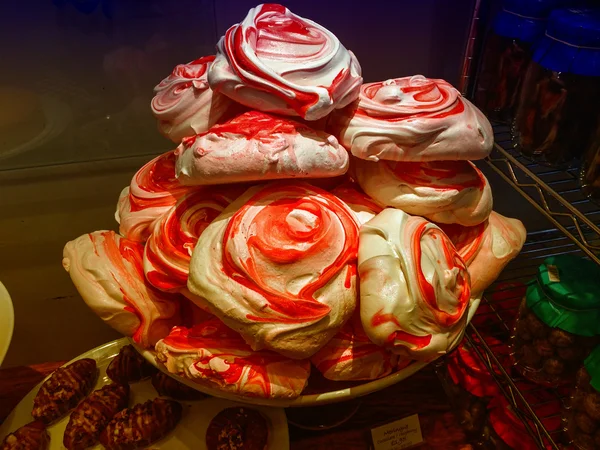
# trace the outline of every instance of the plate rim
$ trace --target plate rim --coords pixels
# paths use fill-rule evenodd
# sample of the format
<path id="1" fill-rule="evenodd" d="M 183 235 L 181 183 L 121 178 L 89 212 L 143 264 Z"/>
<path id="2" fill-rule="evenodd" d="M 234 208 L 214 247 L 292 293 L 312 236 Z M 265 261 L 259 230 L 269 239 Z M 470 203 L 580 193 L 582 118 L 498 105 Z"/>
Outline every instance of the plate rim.
<path id="1" fill-rule="evenodd" d="M 6 336 L 7 337 L 6 342 L 0 341 L 0 366 L 1 366 L 8 352 L 12 339 L 14 332 L 14 307 L 12 299 L 7 289 L 4 284 L 0 280 L 0 299 L 2 303 L 6 303 L 7 309 L 7 315 L 3 321 L 6 320 L 8 329 Z"/>

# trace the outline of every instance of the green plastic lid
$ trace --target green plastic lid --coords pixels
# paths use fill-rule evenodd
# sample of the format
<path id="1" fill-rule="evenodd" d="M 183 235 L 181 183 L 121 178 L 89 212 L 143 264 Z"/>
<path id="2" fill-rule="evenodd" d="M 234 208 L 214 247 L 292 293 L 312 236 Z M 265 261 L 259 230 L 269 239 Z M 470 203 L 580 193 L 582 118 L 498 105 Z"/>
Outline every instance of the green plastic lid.
<path id="1" fill-rule="evenodd" d="M 592 351 L 584 361 L 584 365 L 589 374 L 591 379 L 590 382 L 591 385 L 595 390 L 600 392 L 600 344 Z"/>
<path id="2" fill-rule="evenodd" d="M 600 267 L 590 260 L 572 255 L 560 255 L 547 258 L 539 268 L 537 278 L 533 280 L 527 290 L 526 297 L 527 306 L 535 313 L 538 318 L 548 325 L 581 336 L 594 336 L 600 334 Z"/>

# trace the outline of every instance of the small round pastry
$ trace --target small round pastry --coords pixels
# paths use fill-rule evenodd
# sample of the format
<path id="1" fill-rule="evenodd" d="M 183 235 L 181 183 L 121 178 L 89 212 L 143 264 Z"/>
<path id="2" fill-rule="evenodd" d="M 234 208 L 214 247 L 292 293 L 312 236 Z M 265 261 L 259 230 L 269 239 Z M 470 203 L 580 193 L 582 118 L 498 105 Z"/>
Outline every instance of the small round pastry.
<path id="1" fill-rule="evenodd" d="M 120 225 L 119 230 L 123 236 L 134 241 L 143 242 L 148 238 L 156 221 L 172 207 L 182 197 L 193 189 L 180 184 L 175 175 L 175 165 L 176 157 L 174 151 L 170 151 L 155 158 L 143 166 L 132 178 L 130 186 L 122 191 L 119 199 L 115 218 Z"/>
<path id="2" fill-rule="evenodd" d="M 299 122 L 256 111 L 251 111 L 240 115 L 226 123 L 212 127 L 208 132 L 184 140 L 175 152 L 178 158 L 176 168 L 177 178 L 183 185 L 196 185 L 219 184 L 291 178 L 323 178 L 343 175 L 348 170 L 349 158 L 347 151 L 337 142 L 336 138 L 326 132 L 316 131 Z"/>
<path id="3" fill-rule="evenodd" d="M 360 319 L 359 308 L 353 316 L 332 339 L 310 359 L 313 364 L 328 380 L 339 381 L 374 380 L 389 375 L 398 364 L 398 357 L 386 349 L 373 343 L 364 332 Z"/>
<path id="4" fill-rule="evenodd" d="M 301 183 L 272 183 L 250 189 L 227 208 L 203 232 L 192 254 L 187 288 L 202 301 L 197 305 L 215 315 L 240 334 L 254 350 L 269 349 L 295 359 L 308 358 L 327 343 L 351 316 L 356 306 L 356 258 L 358 243 L 358 225 L 352 211 L 334 195 L 315 187 Z"/>
<path id="5" fill-rule="evenodd" d="M 467 265 L 470 275 L 472 296 L 478 295 L 490 286 L 498 277 L 507 264 L 517 256 L 521 250 L 526 239 L 526 231 L 522 223 L 517 219 L 509 218 L 492 211 L 487 221 L 472 227 L 466 227 L 454 224 L 439 224 L 441 228 L 454 244 L 459 254 Z"/>
<path id="6" fill-rule="evenodd" d="M 164 293 L 153 288 L 145 279 L 143 269 L 143 245 L 122 237 L 111 231 L 98 231 L 87 234 L 67 243 L 64 249 L 62 263 L 79 293 L 88 306 L 109 325 L 126 336 L 130 336 L 138 344 L 144 347 L 151 347 L 161 338 L 167 335 L 172 327 L 180 323 L 180 299 L 178 295 Z"/>
<path id="7" fill-rule="evenodd" d="M 234 104 L 232 100 L 226 96 L 212 91 L 208 84 L 207 73 L 216 56 L 212 55 L 199 58 L 186 64 L 177 65 L 169 76 L 162 80 L 154 89 L 155 95 L 151 103 L 151 108 L 154 115 L 158 120 L 159 131 L 166 137 L 179 144 L 183 138 L 205 132 L 222 118 L 230 110 Z"/>
<path id="8" fill-rule="evenodd" d="M 465 226 L 473 226 L 483 222 L 489 217 L 493 205 L 491 188 L 486 178 L 474 164 L 468 161 L 403 162 L 389 161 L 372 162 L 356 158 L 355 170 L 357 180 L 363 190 L 380 205 L 400 209 L 411 215 L 419 215 L 438 223 L 458 224 Z"/>
<path id="9" fill-rule="evenodd" d="M 359 101 L 333 114 L 327 127 L 354 156 L 376 162 L 381 159 L 395 161 L 410 161 L 475 160 L 485 158 L 491 152 L 493 144 L 493 131 L 489 122 L 482 113 L 446 81 L 438 79 L 427 79 L 422 74 L 379 82 L 363 84 L 360 90 Z"/>
<path id="10" fill-rule="evenodd" d="M 136 351 L 132 345 L 126 345 L 120 349 L 119 353 L 110 363 L 106 370 L 107 376 L 115 382 L 125 385 L 143 380 L 151 376 L 156 372 L 156 368 L 146 361 L 143 356 Z"/>
<path id="11" fill-rule="evenodd" d="M 533 344 L 536 351 L 539 355 L 545 358 L 545 357 L 549 357 L 553 356 L 554 352 L 554 347 L 549 343 L 547 339 L 536 339 Z"/>
<path id="12" fill-rule="evenodd" d="M 253 109 L 287 115 L 297 115 L 311 121 L 325 117 L 336 108 L 342 108 L 357 98 L 362 79 L 360 66 L 354 55 L 344 47 L 333 33 L 313 21 L 299 17 L 283 6 L 276 4 L 264 4 L 251 9 L 244 20 L 228 29 L 217 45 L 217 54 L 208 74 L 208 80 L 212 89 L 221 92 L 236 101 Z"/>
<path id="13" fill-rule="evenodd" d="M 206 433 L 206 444 L 207 450 L 265 450 L 268 442 L 269 430 L 268 424 L 265 418 L 257 411 L 248 407 L 233 407 L 222 410 L 211 420 Z"/>
<path id="14" fill-rule="evenodd" d="M 300 395 L 306 385 L 310 372 L 310 361 L 296 361 L 270 351 L 253 351 L 244 341 L 240 335 L 229 328 L 218 319 L 214 318 L 188 329 L 183 327 L 174 327 L 169 335 L 156 344 L 157 360 L 166 366 L 169 372 L 185 377 L 199 384 L 244 396 L 271 398 L 294 398 Z"/>
<path id="15" fill-rule="evenodd" d="M 211 191 L 207 190 L 194 191 L 181 198 L 176 205 L 160 218 L 148 240 L 144 249 L 144 271 L 147 281 L 158 289 L 168 292 L 180 292 L 186 288 L 192 251 L 204 229 L 230 204 L 232 199 L 216 190 Z"/>
<path id="16" fill-rule="evenodd" d="M 360 284 L 360 312 L 363 327 L 367 335 L 375 344 L 383 346 L 400 355 L 413 359 L 430 360 L 449 351 L 461 340 L 466 324 L 466 313 L 470 300 L 469 276 L 465 265 L 448 238 L 437 226 L 420 217 L 410 216 L 402 211 L 390 208 L 384 210 L 373 219 L 361 227 L 358 256 Z"/>
<path id="17" fill-rule="evenodd" d="M 585 396 L 583 404 L 585 412 L 593 419 L 600 422 L 600 393 L 594 391 L 590 392 Z"/>

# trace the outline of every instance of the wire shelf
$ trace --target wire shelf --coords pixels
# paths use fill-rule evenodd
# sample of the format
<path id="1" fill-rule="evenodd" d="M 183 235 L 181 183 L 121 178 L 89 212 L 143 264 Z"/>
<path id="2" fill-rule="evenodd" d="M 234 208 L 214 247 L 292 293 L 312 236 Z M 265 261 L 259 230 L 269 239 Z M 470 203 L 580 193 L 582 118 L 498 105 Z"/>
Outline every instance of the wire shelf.
<path id="1" fill-rule="evenodd" d="M 569 253 L 588 257 L 600 265 L 600 228 L 595 224 L 600 223 L 600 206 L 585 197 L 579 188 L 578 170 L 574 168 L 559 170 L 545 166 L 522 156 L 513 148 L 509 126 L 494 125 L 496 143 L 492 154 L 484 161 L 549 220 L 551 226 L 547 229 L 528 233 L 527 240 L 520 255 L 508 265 L 498 279 L 485 293 L 480 308 L 469 327 L 465 336 L 500 387 L 503 393 L 540 448 L 545 449 L 560 449 L 571 448 L 565 435 L 561 412 L 572 387 L 565 387 L 552 389 L 536 385 L 522 378 L 513 368 L 509 358 L 503 358 L 501 346 L 505 348 L 509 342 L 519 305 L 524 295 L 525 283 L 534 278 L 538 267 L 547 257 Z"/>

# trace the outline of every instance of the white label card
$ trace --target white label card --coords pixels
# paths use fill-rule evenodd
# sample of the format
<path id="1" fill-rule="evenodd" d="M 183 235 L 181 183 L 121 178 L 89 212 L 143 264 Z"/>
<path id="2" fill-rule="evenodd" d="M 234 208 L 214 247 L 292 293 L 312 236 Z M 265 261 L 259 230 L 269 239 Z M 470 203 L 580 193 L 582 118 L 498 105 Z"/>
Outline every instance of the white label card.
<path id="1" fill-rule="evenodd" d="M 372 437 L 375 450 L 400 450 L 422 443 L 423 439 L 419 419 L 417 414 L 416 414 L 391 423 L 378 427 L 371 430 Z"/>
<path id="2" fill-rule="evenodd" d="M 560 279 L 558 267 L 554 265 L 548 265 L 547 267 L 548 273 L 548 277 L 550 282 L 560 282 Z"/>

